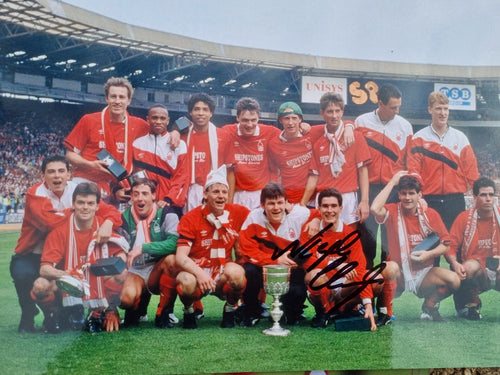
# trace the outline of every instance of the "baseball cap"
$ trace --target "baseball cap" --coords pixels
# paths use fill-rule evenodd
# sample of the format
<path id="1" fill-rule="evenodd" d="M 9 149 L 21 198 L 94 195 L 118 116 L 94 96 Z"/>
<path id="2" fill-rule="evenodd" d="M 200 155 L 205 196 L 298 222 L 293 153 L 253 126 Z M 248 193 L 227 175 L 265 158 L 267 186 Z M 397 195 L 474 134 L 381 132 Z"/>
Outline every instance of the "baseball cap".
<path id="1" fill-rule="evenodd" d="M 291 114 L 296 114 L 301 116 L 302 118 L 303 114 L 302 111 L 300 107 L 297 103 L 293 102 L 286 102 L 282 104 L 281 104 L 278 110 L 278 118 Z"/>

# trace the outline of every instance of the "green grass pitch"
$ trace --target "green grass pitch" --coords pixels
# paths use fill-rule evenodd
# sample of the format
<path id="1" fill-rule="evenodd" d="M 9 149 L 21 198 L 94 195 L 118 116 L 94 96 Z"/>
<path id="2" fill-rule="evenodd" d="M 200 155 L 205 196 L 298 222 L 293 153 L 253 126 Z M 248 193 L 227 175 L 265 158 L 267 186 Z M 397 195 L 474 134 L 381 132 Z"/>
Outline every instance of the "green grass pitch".
<path id="1" fill-rule="evenodd" d="M 148 313 L 150 321 L 134 328 L 112 333 L 103 333 L 93 336 L 86 332 L 64 333 L 59 335 L 31 334 L 18 334 L 17 327 L 20 311 L 9 271 L 10 260 L 19 232 L 0 232 L 0 296 L 2 303 L 0 330 L 2 341 L 0 374 L 180 374 L 246 372 L 280 372 L 287 374 L 309 370 L 384 369 L 422 369 L 440 367 L 497 367 L 500 363 L 500 305 L 498 292 L 490 291 L 481 296 L 483 302 L 482 321 L 472 322 L 456 318 L 451 297 L 442 302 L 440 312 L 447 321 L 442 323 L 420 322 L 421 300 L 408 292 L 394 301 L 395 320 L 392 325 L 381 328 L 375 332 L 336 332 L 332 326 L 322 330 L 312 329 L 308 323 L 314 312 L 312 306 L 305 309 L 308 321 L 292 328 L 289 337 L 269 337 L 262 334 L 262 330 L 272 325 L 267 321 L 262 321 L 254 328 L 219 329 L 223 302 L 210 296 L 203 300 L 206 317 L 199 322 L 197 330 L 184 330 L 179 326 L 169 330 L 156 329 L 153 325 L 157 296 L 153 296 Z M 177 300 L 175 313 L 182 319 L 181 303 Z M 42 318 L 38 315 L 36 324 L 41 325 Z M 386 371 L 376 371 L 377 374 L 393 374 Z"/>

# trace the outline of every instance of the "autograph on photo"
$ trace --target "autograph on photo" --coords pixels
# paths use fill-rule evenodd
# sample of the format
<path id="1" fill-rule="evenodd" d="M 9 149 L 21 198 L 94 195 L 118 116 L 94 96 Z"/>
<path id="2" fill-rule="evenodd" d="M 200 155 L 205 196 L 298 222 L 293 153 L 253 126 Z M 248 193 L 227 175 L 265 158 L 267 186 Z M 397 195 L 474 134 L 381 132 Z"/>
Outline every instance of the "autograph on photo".
<path id="1" fill-rule="evenodd" d="M 348 234 L 346 237 L 331 244 L 322 241 L 323 234 L 334 224 L 330 223 L 302 245 L 299 240 L 292 241 L 286 248 L 282 249 L 274 243 L 270 244 L 265 241 L 268 246 L 275 249 L 271 259 L 275 260 L 290 250 L 289 257 L 298 264 L 302 264 L 314 254 L 310 251 L 317 246 L 317 251 L 320 255 L 316 261 L 305 269 L 307 273 L 316 267 L 328 256 L 336 255 L 338 257 L 321 270 L 309 283 L 309 287 L 313 290 L 318 290 L 325 287 L 330 289 L 354 287 L 353 291 L 336 303 L 334 307 L 328 312 L 331 313 L 338 309 L 357 295 L 363 290 L 371 284 L 377 283 L 382 284 L 384 279 L 376 279 L 386 267 L 386 263 L 381 263 L 375 266 L 366 273 L 361 281 L 355 281 L 344 283 L 344 277 L 358 266 L 358 262 L 347 262 L 351 246 L 360 239 L 359 231 L 354 231 Z M 315 284 L 318 278 L 325 274 L 329 273 L 334 270 L 336 271 L 327 281 L 318 285 Z M 255 239 L 262 242 L 262 239 Z"/>

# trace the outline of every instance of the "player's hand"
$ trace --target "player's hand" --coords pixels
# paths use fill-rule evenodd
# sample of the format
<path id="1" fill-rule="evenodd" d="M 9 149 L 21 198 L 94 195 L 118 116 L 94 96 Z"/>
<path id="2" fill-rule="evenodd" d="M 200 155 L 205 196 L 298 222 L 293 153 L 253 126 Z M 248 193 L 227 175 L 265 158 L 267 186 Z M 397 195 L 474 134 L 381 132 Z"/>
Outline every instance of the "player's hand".
<path id="1" fill-rule="evenodd" d="M 166 206 L 170 206 L 167 202 L 163 200 L 160 200 L 156 202 L 157 207 L 160 208 L 164 208 Z"/>
<path id="2" fill-rule="evenodd" d="M 358 214 L 360 217 L 360 221 L 358 222 L 363 223 L 369 216 L 370 212 L 369 203 L 364 201 L 361 201 L 358 206 Z"/>
<path id="3" fill-rule="evenodd" d="M 119 331 L 120 317 L 117 311 L 113 309 L 109 309 L 105 311 L 105 316 L 103 320 L 103 328 L 108 332 Z"/>
<path id="4" fill-rule="evenodd" d="M 288 257 L 289 252 L 287 252 L 283 254 L 277 259 L 277 264 L 292 267 L 296 267 L 297 265 L 297 263 Z"/>
<path id="5" fill-rule="evenodd" d="M 373 311 L 373 307 L 371 303 L 368 303 L 364 305 L 365 309 L 364 318 L 370 320 L 370 330 L 373 331 L 377 330 L 377 325 L 376 325 L 374 316 Z"/>
<path id="6" fill-rule="evenodd" d="M 457 261 L 455 261 L 451 263 L 452 268 L 454 271 L 458 276 L 460 280 L 465 280 L 467 275 L 466 274 L 465 268 L 462 264 Z"/>
<path id="7" fill-rule="evenodd" d="M 427 251 L 423 250 L 418 250 L 420 251 L 415 251 L 411 253 L 410 257 L 412 261 L 419 263 L 423 263 L 429 259 L 429 254 Z"/>
<path id="8" fill-rule="evenodd" d="M 99 228 L 97 232 L 97 243 L 101 244 L 104 243 L 108 242 L 112 234 L 113 223 L 109 220 L 105 220 Z"/>
<path id="9" fill-rule="evenodd" d="M 345 126 L 344 129 L 344 143 L 346 147 L 347 148 L 351 147 L 354 143 L 355 138 L 354 137 L 354 130 L 352 126 Z"/>
<path id="10" fill-rule="evenodd" d="M 347 281 L 353 281 L 357 275 L 357 272 L 355 268 L 354 268 L 347 273 L 342 276 L 345 277 Z M 345 263 L 343 263 L 336 269 L 339 271 L 346 267 L 346 270 L 347 270 L 350 265 Z M 342 271 L 344 274 L 345 270 Z"/>
<path id="11" fill-rule="evenodd" d="M 127 194 L 127 190 L 125 188 L 121 188 L 115 192 L 115 196 L 118 201 L 121 202 L 128 202 L 131 198 L 130 194 Z"/>
<path id="12" fill-rule="evenodd" d="M 169 133 L 170 135 L 169 143 L 172 150 L 174 150 L 179 146 L 181 138 L 180 135 L 179 131 L 175 130 L 174 130 Z"/>
<path id="13" fill-rule="evenodd" d="M 216 290 L 216 285 L 215 281 L 206 273 L 204 272 L 197 276 L 197 283 L 203 295 L 208 293 L 213 292 Z"/>
<path id="14" fill-rule="evenodd" d="M 127 267 L 130 268 L 133 264 L 135 260 L 138 256 L 142 255 L 142 247 L 140 246 L 136 246 L 138 247 L 134 247 L 131 251 L 129 251 L 127 258 Z"/>
<path id="15" fill-rule="evenodd" d="M 308 223 L 304 226 L 304 232 L 306 232 L 310 238 L 311 238 L 317 234 L 320 230 L 320 219 L 318 218 L 314 218 Z"/>
<path id="16" fill-rule="evenodd" d="M 400 183 L 399 182 L 400 178 L 405 175 L 408 175 L 408 171 L 399 171 L 395 173 L 392 178 L 391 181 L 395 187 L 396 186 Z"/>
<path id="17" fill-rule="evenodd" d="M 301 122 L 301 124 L 299 126 L 299 130 L 302 135 L 305 135 L 309 133 L 311 129 L 311 125 L 310 124 L 305 122 Z"/>
<path id="18" fill-rule="evenodd" d="M 102 160 L 96 160 L 92 161 L 88 161 L 88 164 L 89 168 L 98 172 L 107 174 L 108 175 L 113 176 L 111 172 L 107 169 L 108 165 L 108 164 L 106 161 Z"/>

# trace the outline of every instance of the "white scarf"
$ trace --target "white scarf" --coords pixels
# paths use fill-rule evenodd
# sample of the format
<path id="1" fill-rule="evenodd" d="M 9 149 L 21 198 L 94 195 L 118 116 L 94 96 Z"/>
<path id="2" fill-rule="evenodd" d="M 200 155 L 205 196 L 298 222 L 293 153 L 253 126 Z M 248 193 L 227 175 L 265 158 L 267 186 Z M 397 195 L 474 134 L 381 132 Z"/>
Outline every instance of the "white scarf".
<path id="1" fill-rule="evenodd" d="M 141 219 L 137 213 L 134 206 L 131 207 L 131 214 L 133 219 L 136 224 L 136 236 L 135 241 L 133 245 L 133 248 L 141 245 L 147 243 L 151 243 L 151 238 L 149 229 L 152 221 L 156 216 L 157 212 L 157 208 L 156 204 L 153 204 L 153 207 L 149 215 L 145 219 Z"/>
<path id="2" fill-rule="evenodd" d="M 208 126 L 209 141 L 211 161 L 211 170 L 214 170 L 218 168 L 218 147 L 217 128 L 211 121 Z M 192 131 L 197 132 L 194 130 L 194 126 L 190 126 L 189 129 L 187 139 L 187 145 L 191 152 L 191 184 L 195 184 L 195 151 L 194 144 L 190 143 Z"/>
<path id="3" fill-rule="evenodd" d="M 339 142 L 343 134 L 344 130 L 344 126 L 342 120 L 341 123 L 337 130 L 334 134 L 329 133 L 325 124 L 325 136 L 329 141 L 330 143 L 329 160 L 331 172 L 333 177 L 336 178 L 339 176 L 342 171 L 342 168 L 345 163 L 345 157 L 341 149 Z"/>
<path id="4" fill-rule="evenodd" d="M 416 276 L 411 266 L 411 257 L 410 259 L 411 250 L 402 209 L 401 203 L 397 203 L 398 213 L 397 221 L 398 227 L 398 235 L 401 254 L 401 261 L 403 274 L 405 282 L 405 290 L 416 293 Z M 417 216 L 421 231 L 424 238 L 434 231 L 430 225 L 429 221 L 422 209 L 420 202 L 417 206 Z"/>

